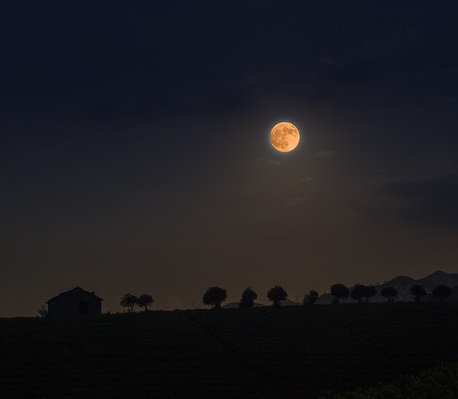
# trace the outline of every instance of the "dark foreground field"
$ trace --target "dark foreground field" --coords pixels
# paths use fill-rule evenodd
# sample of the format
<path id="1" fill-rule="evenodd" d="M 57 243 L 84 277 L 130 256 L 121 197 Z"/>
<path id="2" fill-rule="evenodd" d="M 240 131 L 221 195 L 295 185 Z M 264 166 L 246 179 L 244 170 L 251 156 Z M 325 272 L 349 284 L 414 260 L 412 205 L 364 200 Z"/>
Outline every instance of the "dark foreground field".
<path id="1" fill-rule="evenodd" d="M 458 303 L 414 303 L 410 304 L 376 304 L 328 305 L 308 307 L 239 309 L 215 311 L 197 311 L 154 312 L 56 320 L 28 318 L 0 319 L 0 398 L 13 398 L 201 398 L 264 398 L 313 398 L 325 390 L 342 391 L 374 385 L 378 382 L 395 380 L 400 374 L 415 373 L 439 363 L 458 360 Z"/>

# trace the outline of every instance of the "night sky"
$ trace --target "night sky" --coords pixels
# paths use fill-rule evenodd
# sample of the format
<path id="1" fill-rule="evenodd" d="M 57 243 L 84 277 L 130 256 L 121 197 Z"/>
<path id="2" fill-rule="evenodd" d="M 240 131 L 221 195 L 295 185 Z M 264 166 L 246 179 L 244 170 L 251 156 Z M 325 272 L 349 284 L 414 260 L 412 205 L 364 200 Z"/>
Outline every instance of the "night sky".
<path id="1" fill-rule="evenodd" d="M 242 290 L 249 286 L 259 293 L 259 302 L 267 303 L 266 291 L 277 283 L 284 287 L 292 300 L 300 300 L 308 290 L 329 291 L 330 284 L 376 283 L 404 274 L 418 279 L 438 269 L 458 272 L 458 3 L 454 1 L 160 1 L 114 2 L 55 1 L 10 2 L 0 12 L 0 316 L 36 315 L 39 307 L 52 297 L 77 285 L 104 298 L 103 311 L 117 311 L 122 294 L 149 292 L 155 300 L 154 309 L 197 308 L 206 289 L 215 285 L 228 289 L 228 302 L 239 300 Z M 293 122 L 301 132 L 301 144 L 289 154 L 275 151 L 268 140 L 271 127 L 281 121 Z"/>

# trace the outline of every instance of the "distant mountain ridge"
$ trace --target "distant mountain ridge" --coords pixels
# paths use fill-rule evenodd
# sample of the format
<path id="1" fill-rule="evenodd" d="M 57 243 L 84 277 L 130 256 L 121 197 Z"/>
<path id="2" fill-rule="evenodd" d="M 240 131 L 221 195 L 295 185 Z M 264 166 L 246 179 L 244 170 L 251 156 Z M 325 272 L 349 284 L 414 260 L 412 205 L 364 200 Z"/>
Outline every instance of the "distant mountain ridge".
<path id="1" fill-rule="evenodd" d="M 417 283 L 420 284 L 425 283 L 423 284 L 433 283 L 436 285 L 441 284 L 445 284 L 451 287 L 452 288 L 456 286 L 458 286 L 458 273 L 456 273 L 450 274 L 439 270 L 427 276 L 422 279 L 417 280 Z"/>
<path id="2" fill-rule="evenodd" d="M 398 292 L 397 301 L 413 301 L 414 299 L 410 292 L 411 287 L 416 284 L 423 286 L 428 294 L 426 300 L 431 299 L 432 295 L 431 292 L 438 284 L 444 284 L 453 289 L 454 293 L 458 292 L 458 273 L 448 273 L 438 270 L 422 278 L 416 280 L 407 276 L 398 276 L 381 284 L 373 284 L 376 286 L 377 292 L 376 296 L 369 301 L 374 302 L 386 302 L 386 299 L 380 295 L 381 290 L 386 287 L 394 287 Z M 316 304 L 327 304 L 332 302 L 332 296 L 329 292 L 321 295 Z M 351 299 L 346 300 L 340 302 L 344 303 L 354 303 L 355 301 Z M 354 286 L 350 287 L 350 291 Z"/>

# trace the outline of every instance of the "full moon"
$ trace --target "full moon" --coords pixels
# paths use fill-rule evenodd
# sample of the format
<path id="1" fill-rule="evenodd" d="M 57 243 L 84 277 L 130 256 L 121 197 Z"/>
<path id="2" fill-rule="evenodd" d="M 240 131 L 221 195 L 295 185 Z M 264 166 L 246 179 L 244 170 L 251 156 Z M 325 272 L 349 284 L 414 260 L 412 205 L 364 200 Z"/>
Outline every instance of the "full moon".
<path id="1" fill-rule="evenodd" d="M 300 139 L 300 135 L 298 129 L 292 124 L 288 122 L 280 122 L 273 127 L 270 133 L 270 141 L 273 147 L 277 150 L 281 152 L 289 152 L 296 148 L 298 144 Z"/>

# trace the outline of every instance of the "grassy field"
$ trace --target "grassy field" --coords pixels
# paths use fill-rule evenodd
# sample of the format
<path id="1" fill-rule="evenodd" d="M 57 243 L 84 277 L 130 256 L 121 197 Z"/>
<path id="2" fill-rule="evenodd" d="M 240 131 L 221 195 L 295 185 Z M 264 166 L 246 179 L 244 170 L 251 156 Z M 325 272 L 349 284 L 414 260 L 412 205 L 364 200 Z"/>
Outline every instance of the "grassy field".
<path id="1" fill-rule="evenodd" d="M 395 381 L 402 374 L 414 374 L 443 362 L 457 361 L 458 354 L 458 303 L 411 303 L 407 304 L 362 304 L 280 308 L 232 309 L 217 311 L 197 310 L 193 311 L 153 312 L 55 320 L 31 318 L 0 319 L 0 398 L 235 398 L 317 398 L 322 391 L 342 392 L 360 387 L 367 388 L 381 382 Z"/>

